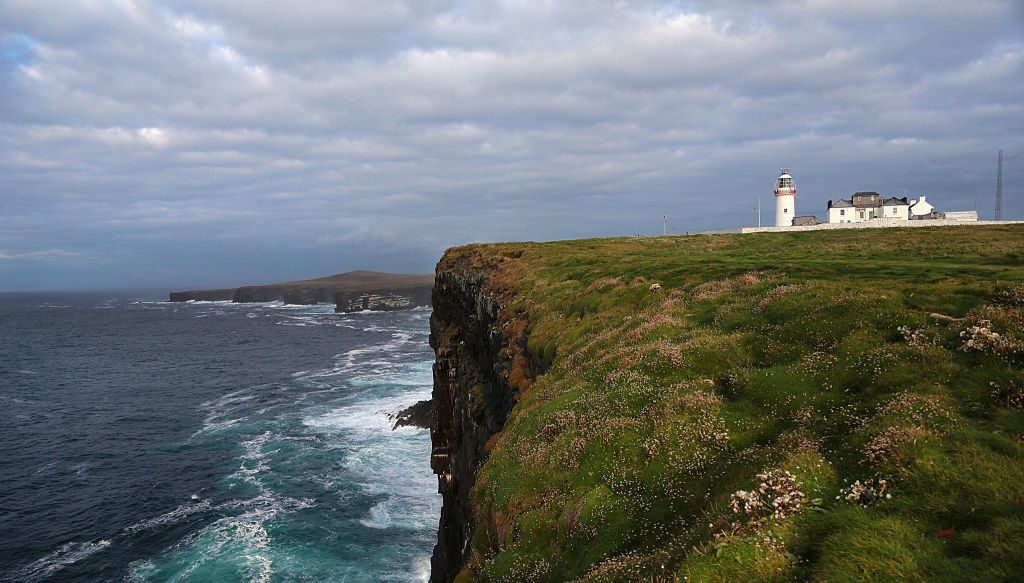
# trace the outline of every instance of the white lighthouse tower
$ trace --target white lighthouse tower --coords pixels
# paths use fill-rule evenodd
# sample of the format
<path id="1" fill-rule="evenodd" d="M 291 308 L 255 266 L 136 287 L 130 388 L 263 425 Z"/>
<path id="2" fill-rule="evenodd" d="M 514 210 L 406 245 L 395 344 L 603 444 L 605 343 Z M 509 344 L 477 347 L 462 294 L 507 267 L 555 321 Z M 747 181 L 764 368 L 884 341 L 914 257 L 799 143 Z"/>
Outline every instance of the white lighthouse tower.
<path id="1" fill-rule="evenodd" d="M 782 168 L 776 182 L 774 192 L 776 199 L 776 211 L 775 226 L 791 226 L 795 213 L 795 198 L 797 191 L 795 184 L 788 168 Z"/>

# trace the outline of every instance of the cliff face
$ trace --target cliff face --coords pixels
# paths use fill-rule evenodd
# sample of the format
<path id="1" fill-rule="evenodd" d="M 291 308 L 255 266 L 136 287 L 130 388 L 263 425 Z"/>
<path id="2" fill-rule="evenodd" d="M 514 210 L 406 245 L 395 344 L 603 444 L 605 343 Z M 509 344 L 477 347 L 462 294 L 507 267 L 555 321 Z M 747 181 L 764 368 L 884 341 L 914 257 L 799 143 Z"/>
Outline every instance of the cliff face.
<path id="1" fill-rule="evenodd" d="M 251 303 L 281 301 L 287 303 L 306 303 L 304 302 L 285 302 L 285 291 L 283 287 L 279 286 L 244 286 L 235 290 L 231 301 L 238 303 Z"/>
<path id="2" fill-rule="evenodd" d="M 501 430 L 516 401 L 516 395 L 523 382 L 509 373 L 527 358 L 525 333 L 508 334 L 517 328 L 507 314 L 502 313 L 500 293 L 488 288 L 489 268 L 468 268 L 450 253 L 439 263 L 433 290 L 430 342 L 436 354 L 433 376 L 434 423 L 431 430 L 432 448 L 431 468 L 438 476 L 439 492 L 444 496 L 438 538 L 433 554 L 431 581 L 437 583 L 450 582 L 468 561 L 475 524 L 470 495 L 478 470 L 488 456 L 488 440 Z M 533 368 L 542 369 L 541 363 L 535 362 Z"/>
<path id="3" fill-rule="evenodd" d="M 335 312 L 353 312 L 365 310 L 383 311 L 402 310 L 431 305 L 432 284 L 418 286 L 398 289 L 385 289 L 370 291 L 341 291 L 334 294 Z"/>

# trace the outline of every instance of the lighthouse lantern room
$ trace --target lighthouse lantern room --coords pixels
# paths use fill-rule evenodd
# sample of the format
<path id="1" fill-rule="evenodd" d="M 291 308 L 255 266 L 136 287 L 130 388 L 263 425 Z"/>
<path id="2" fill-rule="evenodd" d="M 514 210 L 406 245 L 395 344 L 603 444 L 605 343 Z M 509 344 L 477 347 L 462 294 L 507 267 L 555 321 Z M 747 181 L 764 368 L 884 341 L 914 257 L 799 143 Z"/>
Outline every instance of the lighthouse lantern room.
<path id="1" fill-rule="evenodd" d="M 776 213 L 775 226 L 792 226 L 793 219 L 795 215 L 795 197 L 797 190 L 793 179 L 788 168 L 782 168 L 775 184 L 774 193 L 776 200 Z"/>

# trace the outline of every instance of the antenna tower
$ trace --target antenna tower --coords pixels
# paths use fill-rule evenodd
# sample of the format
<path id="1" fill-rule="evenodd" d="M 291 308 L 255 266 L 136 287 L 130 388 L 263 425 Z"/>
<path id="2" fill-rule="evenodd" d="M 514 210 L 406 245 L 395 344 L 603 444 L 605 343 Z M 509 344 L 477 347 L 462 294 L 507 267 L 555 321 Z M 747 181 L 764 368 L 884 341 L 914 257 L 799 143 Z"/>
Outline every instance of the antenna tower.
<path id="1" fill-rule="evenodd" d="M 998 153 L 997 174 L 996 196 L 995 203 L 995 214 L 994 219 L 999 222 L 1003 217 L 1003 167 L 1004 151 L 999 149 Z"/>

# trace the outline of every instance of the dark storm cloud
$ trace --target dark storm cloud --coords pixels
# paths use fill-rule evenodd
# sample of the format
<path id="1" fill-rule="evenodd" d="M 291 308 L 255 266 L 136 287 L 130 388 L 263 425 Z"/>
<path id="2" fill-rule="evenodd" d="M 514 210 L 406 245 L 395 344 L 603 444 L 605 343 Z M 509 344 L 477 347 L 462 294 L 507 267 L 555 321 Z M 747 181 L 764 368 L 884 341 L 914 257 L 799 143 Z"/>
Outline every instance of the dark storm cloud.
<path id="1" fill-rule="evenodd" d="M 416 1 L 285 3 L 267 0 L 122 0 L 70 2 L 0 0 L 0 289 L 110 285 L 223 284 L 318 275 L 357 267 L 427 271 L 445 246 L 474 240 L 541 239 L 657 232 L 664 211 L 680 232 L 750 223 L 756 198 L 769 208 L 769 188 L 779 165 L 792 166 L 800 186 L 799 211 L 821 213 L 825 200 L 868 188 L 895 195 L 926 193 L 942 208 L 992 210 L 996 150 L 1024 151 L 1024 14 L 1016 1 L 847 2 L 816 0 L 778 2 Z M 1024 158 L 1006 163 L 1007 215 L 1023 216 Z"/>

